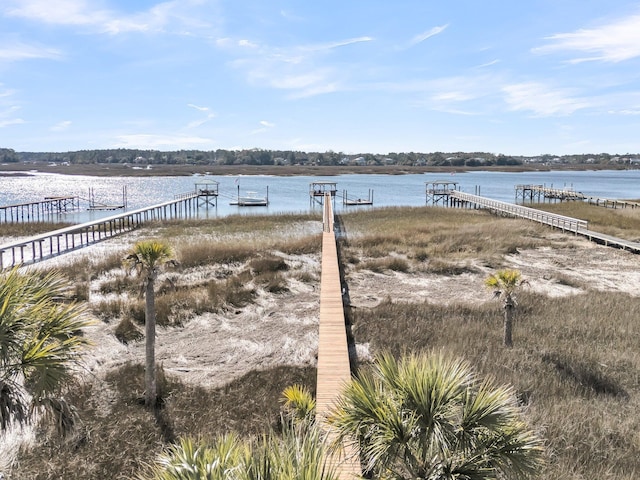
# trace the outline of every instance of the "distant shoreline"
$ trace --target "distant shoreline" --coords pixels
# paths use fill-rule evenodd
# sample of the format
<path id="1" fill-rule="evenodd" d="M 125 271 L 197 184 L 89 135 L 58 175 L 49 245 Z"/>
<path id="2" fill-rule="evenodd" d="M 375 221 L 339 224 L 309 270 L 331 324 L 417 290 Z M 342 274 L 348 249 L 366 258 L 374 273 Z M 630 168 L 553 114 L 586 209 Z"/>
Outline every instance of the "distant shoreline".
<path id="1" fill-rule="evenodd" d="M 377 166 L 304 166 L 300 165 L 288 166 L 256 165 L 176 165 L 156 164 L 132 167 L 124 164 L 98 164 L 52 165 L 45 163 L 9 163 L 0 165 L 0 176 L 8 176 L 8 172 L 20 172 L 14 175 L 26 175 L 30 172 L 111 177 L 125 176 L 130 177 L 174 176 L 208 175 L 217 176 L 244 175 L 299 176 L 332 176 L 348 174 L 380 174 L 397 175 L 431 173 L 461 173 L 469 171 L 492 171 L 517 172 L 570 170 L 575 171 L 598 170 L 625 170 L 622 166 L 584 164 L 574 165 L 555 165 L 551 166 L 539 164 L 512 166 L 462 167 L 434 166 L 405 166 L 399 165 Z"/>

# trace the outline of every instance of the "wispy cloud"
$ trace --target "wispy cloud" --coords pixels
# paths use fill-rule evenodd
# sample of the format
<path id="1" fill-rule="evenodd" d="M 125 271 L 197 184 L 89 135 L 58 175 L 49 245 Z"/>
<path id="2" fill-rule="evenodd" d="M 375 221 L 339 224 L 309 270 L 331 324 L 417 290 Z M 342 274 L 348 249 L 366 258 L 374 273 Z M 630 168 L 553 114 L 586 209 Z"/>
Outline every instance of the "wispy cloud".
<path id="1" fill-rule="evenodd" d="M 434 27 L 413 37 L 409 43 L 409 46 L 414 46 L 423 42 L 428 39 L 441 33 L 450 25 L 445 23 L 445 25 L 439 26 Z"/>
<path id="2" fill-rule="evenodd" d="M 64 131 L 66 130 L 71 126 L 72 122 L 68 120 L 64 121 L 62 121 L 56 124 L 51 127 L 50 128 L 51 131 L 58 132 Z"/>
<path id="3" fill-rule="evenodd" d="M 8 126 L 22 124 L 26 123 L 24 119 L 14 116 L 20 110 L 20 106 L 11 101 L 11 97 L 17 92 L 12 89 L 6 89 L 2 83 L 0 83 L 0 129 Z"/>
<path id="4" fill-rule="evenodd" d="M 57 60 L 62 58 L 63 56 L 59 50 L 39 45 L 23 43 L 20 42 L 9 45 L 0 46 L 0 61 L 6 61 L 10 62 L 34 59 L 48 59 Z"/>
<path id="5" fill-rule="evenodd" d="M 209 107 L 204 107 L 189 103 L 187 106 L 195 109 L 201 111 L 205 112 L 209 112 Z"/>
<path id="6" fill-rule="evenodd" d="M 263 120 L 258 123 L 261 125 L 261 128 L 256 129 L 250 132 L 253 135 L 264 133 L 268 131 L 276 126 L 275 124 L 264 120 Z"/>
<path id="7" fill-rule="evenodd" d="M 100 33 L 115 34 L 130 32 L 159 32 L 169 28 L 182 29 L 190 27 L 202 27 L 206 25 L 196 15 L 188 16 L 185 12 L 185 7 L 201 5 L 201 0 L 175 0 L 158 3 L 150 8 L 133 14 L 127 14 L 113 10 L 101 8 L 95 2 L 88 0 L 58 0 L 54 2 L 50 0 L 7 0 L 4 11 L 7 16 L 17 17 L 47 24 L 65 26 L 77 26 Z"/>
<path id="8" fill-rule="evenodd" d="M 204 117 L 193 121 L 187 124 L 186 128 L 191 129 L 196 128 L 206 123 L 217 116 L 210 108 L 205 106 L 200 106 L 190 103 L 186 105 L 191 108 L 195 109 L 206 114 Z"/>
<path id="9" fill-rule="evenodd" d="M 242 48 L 239 42 L 226 37 L 217 41 L 216 46 L 238 55 L 237 59 L 230 62 L 231 66 L 240 71 L 244 71 L 250 84 L 261 87 L 272 88 L 287 91 L 287 99 L 300 99 L 339 91 L 342 87 L 341 79 L 348 75 L 348 69 L 343 66 L 339 68 L 332 65 L 331 60 L 338 57 L 337 49 L 373 41 L 373 37 L 361 36 L 334 41 L 285 47 L 273 47 L 252 42 Z"/>
<path id="10" fill-rule="evenodd" d="M 0 128 L 2 128 L 13 125 L 22 124 L 26 123 L 23 119 L 19 118 L 13 119 L 6 119 L 4 120 L 0 118 Z"/>
<path id="11" fill-rule="evenodd" d="M 204 145 L 210 145 L 214 143 L 212 139 L 194 136 L 178 135 L 142 134 L 133 134 L 129 135 L 123 135 L 116 137 L 116 141 L 112 147 L 117 148 L 159 149 L 176 149 L 191 148 L 195 145 L 203 146 Z"/>
<path id="12" fill-rule="evenodd" d="M 500 60 L 496 59 L 495 60 L 485 63 L 475 66 L 479 69 L 483 68 L 486 68 L 497 64 L 500 63 Z"/>
<path id="13" fill-rule="evenodd" d="M 370 42 L 375 39 L 372 37 L 366 36 L 357 37 L 338 41 L 311 45 L 300 47 L 300 50 L 305 51 L 318 51 L 329 50 L 337 48 L 344 47 L 360 43 Z"/>
<path id="14" fill-rule="evenodd" d="M 513 84 L 503 87 L 506 102 L 512 111 L 528 111 L 532 112 L 534 116 L 562 116 L 569 115 L 579 110 L 595 106 L 587 99 L 575 96 L 574 92 L 567 89 L 554 89 L 540 83 L 532 82 Z"/>
<path id="15" fill-rule="evenodd" d="M 569 61 L 573 63 L 591 61 L 620 62 L 640 56 L 640 14 L 630 16 L 596 28 L 580 29 L 574 32 L 556 34 L 546 38 L 549 44 L 535 48 L 531 51 L 540 54 L 546 54 L 560 52 L 578 52 L 588 56 L 580 56 Z"/>

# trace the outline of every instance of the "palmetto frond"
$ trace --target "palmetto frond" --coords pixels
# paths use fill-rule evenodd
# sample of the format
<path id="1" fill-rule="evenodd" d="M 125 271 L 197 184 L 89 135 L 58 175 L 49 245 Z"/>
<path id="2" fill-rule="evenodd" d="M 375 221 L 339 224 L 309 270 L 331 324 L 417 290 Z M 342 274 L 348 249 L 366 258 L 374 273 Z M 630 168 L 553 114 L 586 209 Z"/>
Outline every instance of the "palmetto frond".
<path id="1" fill-rule="evenodd" d="M 130 270 L 135 270 L 140 275 L 157 275 L 158 269 L 167 263 L 173 261 L 173 250 L 169 245 L 162 241 L 158 240 L 144 240 L 136 243 L 128 256 L 124 260 L 126 265 L 128 265 Z"/>
<path id="2" fill-rule="evenodd" d="M 512 475 L 505 478 L 526 478 L 542 465 L 542 442 L 522 420 L 522 413 L 517 405 L 511 388 L 498 387 L 487 381 L 481 382 L 466 362 L 435 354 L 431 355 L 421 354 L 396 360 L 390 355 L 384 355 L 376 361 L 372 369 L 364 373 L 346 388 L 328 420 L 338 431 L 338 442 L 354 438 L 358 439 L 366 470 L 381 478 L 498 478 L 504 474 Z"/>
<path id="3" fill-rule="evenodd" d="M 23 424 L 34 410 L 47 410 L 55 407 L 53 399 L 68 377 L 82 350 L 89 342 L 81 335 L 81 329 L 88 325 L 85 308 L 75 303 L 67 303 L 63 301 L 68 285 L 59 274 L 53 272 L 45 274 L 29 271 L 22 273 L 16 268 L 0 275 L 0 374 L 2 419 L 0 426 L 6 428 L 9 417 Z M 70 422 L 62 422 L 63 427 L 69 426 Z"/>
<path id="4" fill-rule="evenodd" d="M 238 436 L 230 434 L 218 439 L 211 444 L 189 439 L 182 439 L 179 444 L 169 448 L 141 479 L 156 480 L 338 480 L 335 470 L 328 463 L 327 449 L 321 432 L 315 428 L 299 428 L 294 425 L 286 425 L 281 435 L 271 432 L 251 442 L 241 440 Z"/>
<path id="5" fill-rule="evenodd" d="M 282 394 L 282 400 L 284 412 L 287 416 L 295 421 L 311 421 L 315 413 L 315 409 L 316 403 L 314 398 L 306 387 L 297 384 L 285 388 Z"/>

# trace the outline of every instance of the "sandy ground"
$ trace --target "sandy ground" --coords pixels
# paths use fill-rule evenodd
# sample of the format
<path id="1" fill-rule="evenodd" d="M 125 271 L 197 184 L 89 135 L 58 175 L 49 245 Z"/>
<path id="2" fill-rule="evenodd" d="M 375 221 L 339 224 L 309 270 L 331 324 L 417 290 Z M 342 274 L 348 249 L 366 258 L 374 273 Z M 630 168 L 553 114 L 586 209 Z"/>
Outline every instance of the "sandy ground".
<path id="1" fill-rule="evenodd" d="M 307 256 L 284 256 L 291 269 L 287 272 L 289 292 L 273 294 L 261 290 L 255 303 L 244 308 L 190 317 L 181 327 L 159 328 L 157 336 L 157 358 L 167 371 L 186 381 L 210 387 L 222 385 L 254 369 L 284 364 L 299 365 L 316 364 L 319 309 L 319 280 L 303 282 L 295 278 L 298 272 L 308 272 L 316 279 L 320 278 L 320 255 Z M 585 288 L 620 291 L 640 295 L 640 257 L 627 252 L 594 244 L 576 236 L 565 248 L 544 248 L 524 251 L 505 257 L 505 266 L 519 269 L 530 284 L 528 288 L 552 296 L 577 294 Z M 349 297 L 351 304 L 359 308 L 371 308 L 387 297 L 397 301 L 426 301 L 438 303 L 491 301 L 492 296 L 483 286 L 483 279 L 493 271 L 484 265 L 473 265 L 473 272 L 454 276 L 437 275 L 421 271 L 376 273 L 365 270 L 349 270 L 348 275 Z M 126 361 L 144 362 L 144 341 L 123 346 L 113 335 L 117 321 L 106 323 L 97 320 L 88 332 L 94 344 L 86 359 L 87 369 L 97 375 Z M 43 266 L 126 250 L 136 238 L 135 232 L 42 263 Z M 182 274 L 200 278 L 216 275 L 214 270 L 198 269 Z M 101 278 L 92 283 L 91 302 L 103 299 L 98 292 Z M 236 265 L 217 268 L 239 269 L 243 266 Z M 314 227 L 305 227 L 306 234 Z"/>

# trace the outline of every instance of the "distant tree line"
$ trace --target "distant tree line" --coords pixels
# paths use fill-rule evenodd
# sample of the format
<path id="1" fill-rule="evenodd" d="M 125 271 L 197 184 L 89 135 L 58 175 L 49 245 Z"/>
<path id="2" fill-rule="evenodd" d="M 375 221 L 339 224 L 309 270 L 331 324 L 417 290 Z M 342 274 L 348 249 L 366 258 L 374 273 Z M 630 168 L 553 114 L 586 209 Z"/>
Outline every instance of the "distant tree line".
<path id="1" fill-rule="evenodd" d="M 308 152 L 285 150 L 271 150 L 257 149 L 229 150 L 221 149 L 208 151 L 192 150 L 165 151 L 130 149 L 117 149 L 85 150 L 65 152 L 17 152 L 12 149 L 0 148 L 0 162 L 5 163 L 19 162 L 84 164 L 107 163 L 127 164 L 210 165 L 314 165 L 323 166 L 358 165 L 444 166 L 461 167 L 513 166 L 531 163 L 549 164 L 633 164 L 640 165 L 640 154 L 613 155 L 605 153 L 556 156 L 548 154 L 533 157 L 527 156 L 511 156 L 482 152 L 458 152 L 446 153 L 442 152 L 422 153 L 412 152 L 380 154 L 347 154 L 332 151 L 322 152 Z"/>

